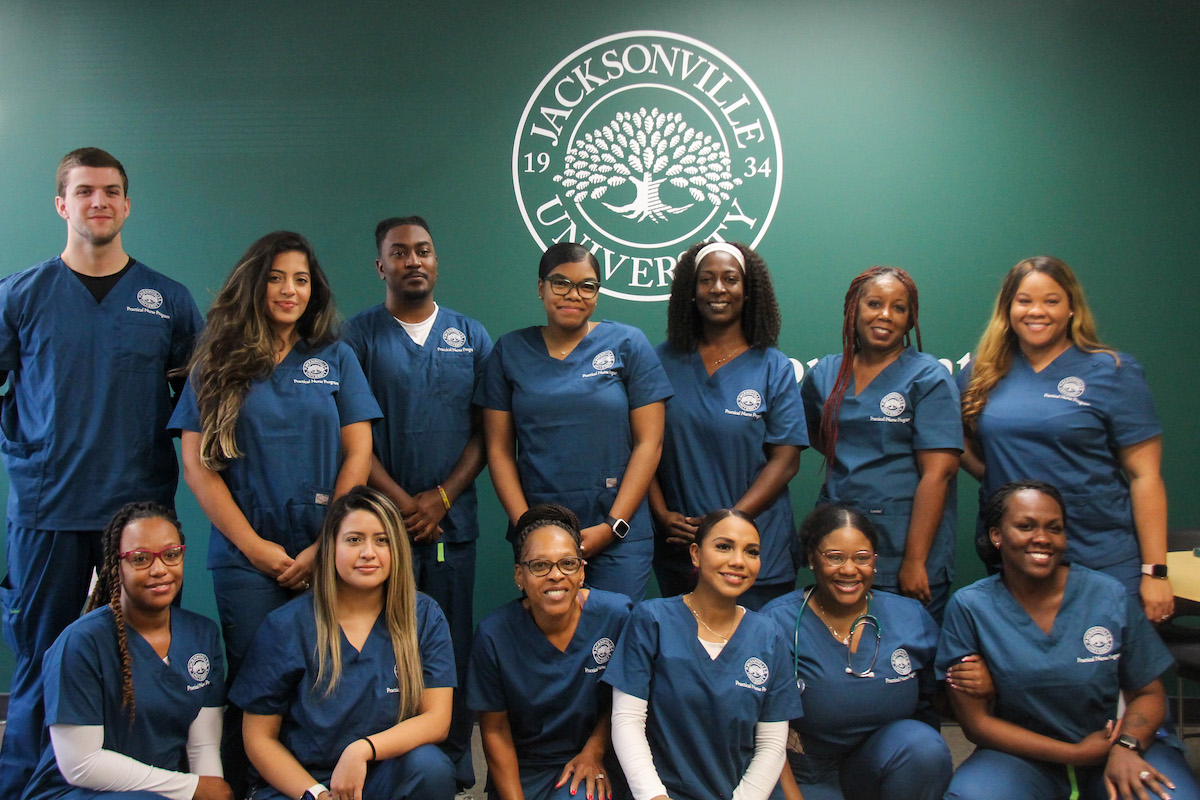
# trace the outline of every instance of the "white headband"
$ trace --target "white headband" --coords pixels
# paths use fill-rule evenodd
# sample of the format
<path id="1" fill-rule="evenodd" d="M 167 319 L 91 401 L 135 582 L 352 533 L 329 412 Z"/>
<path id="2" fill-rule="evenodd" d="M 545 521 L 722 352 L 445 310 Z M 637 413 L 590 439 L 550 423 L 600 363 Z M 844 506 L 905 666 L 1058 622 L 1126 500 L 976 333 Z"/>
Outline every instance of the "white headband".
<path id="1" fill-rule="evenodd" d="M 740 250 L 733 245 L 726 242 L 714 242 L 705 246 L 698 251 L 695 258 L 695 263 L 698 268 L 704 258 L 713 253 L 718 252 L 723 252 L 732 256 L 738 263 L 744 274 L 745 270 L 745 261 L 744 256 Z"/>

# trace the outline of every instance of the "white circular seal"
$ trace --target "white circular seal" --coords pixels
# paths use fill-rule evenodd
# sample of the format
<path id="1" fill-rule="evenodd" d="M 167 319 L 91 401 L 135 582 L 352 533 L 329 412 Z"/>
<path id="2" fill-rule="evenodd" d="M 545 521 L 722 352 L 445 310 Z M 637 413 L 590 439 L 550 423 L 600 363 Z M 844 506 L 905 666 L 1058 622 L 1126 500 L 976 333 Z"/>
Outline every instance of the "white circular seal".
<path id="1" fill-rule="evenodd" d="M 607 370 L 613 367 L 615 363 L 615 353 L 611 350 L 605 350 L 594 357 L 592 364 L 593 369 L 597 371 Z"/>
<path id="2" fill-rule="evenodd" d="M 1077 377 L 1072 376 L 1064 378 L 1058 383 L 1057 388 L 1059 394 L 1065 397 L 1072 398 L 1076 398 L 1082 395 L 1086 387 L 1085 381 Z"/>
<path id="3" fill-rule="evenodd" d="M 756 657 L 751 657 L 745 663 L 744 667 L 745 673 L 750 681 L 756 686 L 761 686 L 769 679 L 769 670 L 767 665 L 761 660 Z"/>
<path id="4" fill-rule="evenodd" d="M 444 342 L 451 348 L 460 348 L 466 344 L 467 338 L 463 332 L 454 327 L 450 327 L 445 330 L 442 336 Z"/>
<path id="5" fill-rule="evenodd" d="M 1106 628 L 1102 626 L 1093 626 L 1086 631 L 1083 638 L 1084 644 L 1088 651 L 1096 655 L 1104 655 L 1108 653 L 1112 650 L 1114 643 L 1114 639 L 1112 633 Z"/>
<path id="6" fill-rule="evenodd" d="M 897 648 L 891 656 L 890 662 L 893 669 L 897 675 L 906 676 L 912 672 L 912 665 L 910 656 L 904 648 Z"/>
<path id="7" fill-rule="evenodd" d="M 329 373 L 329 366 L 327 362 L 318 358 L 310 358 L 303 363 L 302 370 L 305 376 L 315 380 L 325 378 Z"/>
<path id="8" fill-rule="evenodd" d="M 747 412 L 753 412 L 760 408 L 762 403 L 762 399 L 760 393 L 752 389 L 746 389 L 738 394 L 736 403 L 740 409 Z"/>
<path id="9" fill-rule="evenodd" d="M 143 288 L 137 292 L 137 299 L 140 305 L 151 310 L 158 309 L 163 304 L 163 298 L 160 292 L 154 289 L 148 288 Z"/>
<path id="10" fill-rule="evenodd" d="M 203 653 L 196 653 L 187 661 L 187 669 L 190 676 L 197 682 L 206 680 L 210 672 L 210 662 L 208 656 Z"/>
<path id="11" fill-rule="evenodd" d="M 889 417 L 896 417 L 903 413 L 906 407 L 906 402 L 904 396 L 898 392 L 891 392 L 884 397 L 880 402 L 880 409 L 882 413 Z"/>
<path id="12" fill-rule="evenodd" d="M 640 30 L 604 36 L 577 49 L 547 73 L 528 100 L 517 129 L 511 158 L 515 197 L 528 229 L 540 250 L 558 241 L 586 242 L 606 272 L 602 293 L 631 301 L 668 300 L 675 265 L 682 251 L 699 240 L 740 240 L 758 246 L 773 218 L 781 191 L 782 150 L 774 116 L 756 83 L 726 55 L 703 42 L 671 32 Z"/>
<path id="13" fill-rule="evenodd" d="M 615 646 L 614 641 L 606 637 L 597 641 L 592 648 L 592 652 L 593 658 L 597 664 L 606 664 L 610 658 Z"/>

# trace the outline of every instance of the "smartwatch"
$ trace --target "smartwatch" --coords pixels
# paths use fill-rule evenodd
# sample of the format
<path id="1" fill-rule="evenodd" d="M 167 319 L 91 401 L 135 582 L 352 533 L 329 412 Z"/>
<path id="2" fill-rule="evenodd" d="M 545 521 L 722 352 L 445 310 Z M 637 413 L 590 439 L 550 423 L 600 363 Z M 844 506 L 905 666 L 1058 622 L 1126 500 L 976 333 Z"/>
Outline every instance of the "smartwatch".
<path id="1" fill-rule="evenodd" d="M 1141 564 L 1141 574 L 1160 579 L 1165 579 L 1168 577 L 1167 564 Z"/>
<path id="2" fill-rule="evenodd" d="M 302 796 L 301 800 L 317 800 L 322 793 L 328 793 L 329 789 L 325 785 L 318 783 L 306 790 Z"/>
<path id="3" fill-rule="evenodd" d="M 622 539 L 627 535 L 630 529 L 629 525 L 625 520 L 616 518 L 610 515 L 606 517 L 604 521 L 612 528 L 617 538 Z"/>
<path id="4" fill-rule="evenodd" d="M 1142 751 L 1140 742 L 1135 736 L 1128 734 L 1121 734 L 1114 743 L 1114 746 L 1119 746 L 1133 751 L 1141 755 Z"/>

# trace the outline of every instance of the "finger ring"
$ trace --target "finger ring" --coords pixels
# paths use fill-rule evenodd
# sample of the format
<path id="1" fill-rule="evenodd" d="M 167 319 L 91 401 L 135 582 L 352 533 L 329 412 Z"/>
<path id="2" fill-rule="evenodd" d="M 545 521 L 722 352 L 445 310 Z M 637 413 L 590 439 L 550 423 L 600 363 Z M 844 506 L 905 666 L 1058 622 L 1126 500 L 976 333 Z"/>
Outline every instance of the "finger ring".
<path id="1" fill-rule="evenodd" d="M 1139 773 L 1139 779 L 1144 782 L 1149 778 L 1151 773 L 1148 771 L 1144 770 Z"/>
<path id="2" fill-rule="evenodd" d="M 1161 618 L 1162 621 L 1164 621 L 1168 619 L 1169 617 L 1169 615 L 1163 615 Z"/>
<path id="3" fill-rule="evenodd" d="M 605 779 L 605 775 L 603 773 L 599 773 L 595 776 L 597 780 L 601 780 Z"/>

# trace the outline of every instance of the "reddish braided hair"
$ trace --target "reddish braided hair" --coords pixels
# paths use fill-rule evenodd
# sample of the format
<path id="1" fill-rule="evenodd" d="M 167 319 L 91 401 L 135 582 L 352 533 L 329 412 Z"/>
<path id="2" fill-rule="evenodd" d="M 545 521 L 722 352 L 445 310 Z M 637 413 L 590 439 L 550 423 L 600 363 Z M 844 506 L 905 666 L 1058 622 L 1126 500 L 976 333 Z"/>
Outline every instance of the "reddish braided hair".
<path id="1" fill-rule="evenodd" d="M 127 525 L 140 519 L 161 518 L 169 522 L 179 531 L 182 544 L 183 540 L 182 529 L 174 511 L 153 501 L 140 501 L 126 504 L 114 516 L 102 532 L 102 544 L 103 562 L 98 574 L 96 583 L 85 607 L 84 614 L 105 605 L 111 609 L 116 630 L 122 677 L 121 707 L 125 709 L 131 725 L 135 715 L 135 701 L 132 682 L 131 658 L 128 647 L 126 626 L 121 605 L 120 544 L 122 533 Z"/>
<path id="2" fill-rule="evenodd" d="M 857 325 L 859 301 L 868 284 L 878 278 L 888 276 L 896 278 L 906 289 L 909 299 L 909 310 L 908 325 L 904 335 L 904 344 L 907 348 L 911 343 L 909 332 L 915 328 L 918 350 L 922 349 L 921 337 L 918 320 L 918 292 L 914 281 L 904 269 L 887 266 L 873 266 L 852 279 L 844 301 L 844 321 L 842 335 L 843 357 L 836 380 L 824 404 L 819 430 L 820 445 L 825 456 L 826 465 L 834 464 L 838 431 L 838 416 L 843 398 L 853 374 L 853 357 L 861 348 L 857 334 Z"/>

